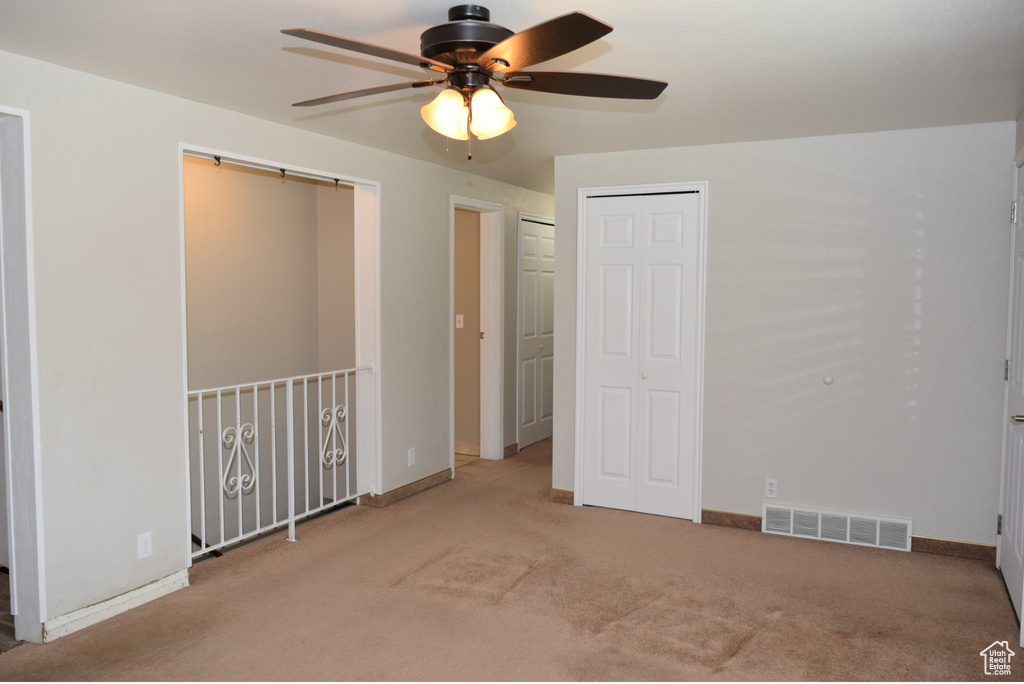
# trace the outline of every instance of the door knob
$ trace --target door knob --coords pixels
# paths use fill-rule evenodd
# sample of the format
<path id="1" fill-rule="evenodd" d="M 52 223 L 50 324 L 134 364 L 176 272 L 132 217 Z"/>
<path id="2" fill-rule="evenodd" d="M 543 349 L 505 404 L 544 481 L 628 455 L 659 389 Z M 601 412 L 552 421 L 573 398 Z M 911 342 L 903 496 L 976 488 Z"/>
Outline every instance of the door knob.
<path id="1" fill-rule="evenodd" d="M 1011 420 L 1016 423 L 1020 423 L 1024 422 L 1024 415 L 1015 415 L 1011 417 Z"/>
<path id="2" fill-rule="evenodd" d="M 646 379 L 648 378 L 648 374 L 645 372 L 643 373 L 641 373 L 641 379 Z M 1024 417 L 1022 417 L 1022 420 L 1024 420 Z"/>

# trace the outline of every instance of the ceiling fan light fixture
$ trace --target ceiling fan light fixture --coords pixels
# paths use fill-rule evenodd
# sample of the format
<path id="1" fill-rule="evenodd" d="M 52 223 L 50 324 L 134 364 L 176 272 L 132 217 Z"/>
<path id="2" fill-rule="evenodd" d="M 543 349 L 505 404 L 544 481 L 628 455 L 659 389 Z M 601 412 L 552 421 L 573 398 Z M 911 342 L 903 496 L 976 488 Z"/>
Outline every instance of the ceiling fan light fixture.
<path id="1" fill-rule="evenodd" d="M 496 133 L 490 135 L 484 134 L 476 135 L 478 140 L 487 140 L 498 136 L 510 130 L 516 126 L 517 122 L 513 119 L 508 126 L 500 130 Z"/>
<path id="2" fill-rule="evenodd" d="M 444 90 L 429 104 L 421 108 L 421 116 L 428 126 L 437 132 L 449 138 L 459 140 L 468 140 L 469 134 L 467 125 L 469 112 L 464 96 L 458 88 L 449 87 Z"/>
<path id="3" fill-rule="evenodd" d="M 502 26 L 490 23 L 490 10 L 479 5 L 460 5 L 449 9 L 447 23 L 428 28 L 420 35 L 420 54 L 414 54 L 310 29 L 283 29 L 284 34 L 326 45 L 426 69 L 434 73 L 434 78 L 368 88 L 297 102 L 294 106 L 322 105 L 409 88 L 439 86 L 446 87 L 431 103 L 421 108 L 421 116 L 432 129 L 450 139 L 468 141 L 468 158 L 472 158 L 472 134 L 482 141 L 504 134 L 516 125 L 513 114 L 490 84 L 492 80 L 510 88 L 566 95 L 619 99 L 652 100 L 658 98 L 669 84 L 651 79 L 583 72 L 523 70 L 591 44 L 613 30 L 611 26 L 579 11 L 569 12 L 516 33 Z"/>
<path id="4" fill-rule="evenodd" d="M 471 131 L 479 140 L 485 140 L 505 133 L 516 125 L 512 111 L 506 107 L 499 95 L 491 87 L 481 87 L 474 91 L 471 100 L 472 116 Z"/>

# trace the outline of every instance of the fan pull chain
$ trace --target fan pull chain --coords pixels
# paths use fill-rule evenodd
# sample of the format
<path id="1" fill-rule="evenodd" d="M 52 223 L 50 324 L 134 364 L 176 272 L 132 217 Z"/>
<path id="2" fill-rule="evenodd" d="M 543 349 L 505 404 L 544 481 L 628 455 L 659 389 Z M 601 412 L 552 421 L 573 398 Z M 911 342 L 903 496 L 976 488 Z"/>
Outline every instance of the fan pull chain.
<path id="1" fill-rule="evenodd" d="M 472 121 L 473 115 L 472 110 L 471 101 L 468 96 L 466 99 L 466 105 L 468 109 L 467 124 L 467 133 L 468 149 L 467 160 L 472 160 L 472 140 L 473 136 L 470 130 L 472 126 Z"/>

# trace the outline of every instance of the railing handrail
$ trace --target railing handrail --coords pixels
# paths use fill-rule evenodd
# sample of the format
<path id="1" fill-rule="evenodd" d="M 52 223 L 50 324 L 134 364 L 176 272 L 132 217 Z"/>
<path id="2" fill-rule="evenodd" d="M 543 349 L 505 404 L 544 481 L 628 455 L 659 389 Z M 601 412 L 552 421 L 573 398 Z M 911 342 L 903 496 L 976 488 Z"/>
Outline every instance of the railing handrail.
<path id="1" fill-rule="evenodd" d="M 350 438 L 352 401 L 359 393 L 359 384 L 373 381 L 357 373 L 374 370 L 372 364 L 351 368 L 188 392 L 191 504 L 194 518 L 198 508 L 198 531 L 193 524 L 192 534 L 199 537 L 199 549 L 192 549 L 192 558 L 288 525 L 288 540 L 295 541 L 295 522 L 320 511 L 330 509 L 369 493 L 359 488 Z M 282 517 L 282 497 L 287 496 L 287 509 Z"/>
<path id="2" fill-rule="evenodd" d="M 238 389 L 242 389 L 287 383 L 289 381 L 300 381 L 306 379 L 318 378 L 328 376 L 352 373 L 368 370 L 372 371 L 374 368 L 373 364 L 345 369 L 322 372 L 276 379 L 242 383 L 226 386 L 204 389 L 188 391 L 187 396 L 190 397 L 197 396 L 209 393 L 231 391 Z"/>

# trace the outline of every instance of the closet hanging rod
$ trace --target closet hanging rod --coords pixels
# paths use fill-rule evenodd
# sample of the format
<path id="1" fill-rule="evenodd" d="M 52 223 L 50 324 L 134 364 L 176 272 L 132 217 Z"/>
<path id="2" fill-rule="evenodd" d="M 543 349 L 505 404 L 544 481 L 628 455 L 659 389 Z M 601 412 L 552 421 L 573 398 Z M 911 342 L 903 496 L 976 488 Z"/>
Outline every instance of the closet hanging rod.
<path id="1" fill-rule="evenodd" d="M 277 173 L 281 178 L 294 177 L 300 177 L 312 180 L 333 183 L 336 188 L 339 184 L 339 179 L 332 177 L 313 174 L 296 171 L 228 158 L 221 155 L 216 155 L 191 151 L 183 151 L 184 156 L 213 161 L 218 167 L 222 164 L 230 164 L 270 173 Z"/>

